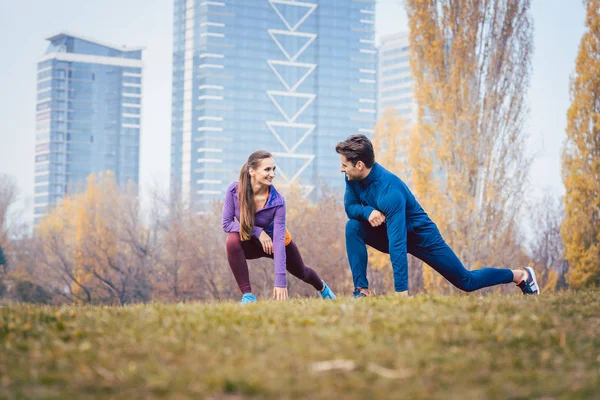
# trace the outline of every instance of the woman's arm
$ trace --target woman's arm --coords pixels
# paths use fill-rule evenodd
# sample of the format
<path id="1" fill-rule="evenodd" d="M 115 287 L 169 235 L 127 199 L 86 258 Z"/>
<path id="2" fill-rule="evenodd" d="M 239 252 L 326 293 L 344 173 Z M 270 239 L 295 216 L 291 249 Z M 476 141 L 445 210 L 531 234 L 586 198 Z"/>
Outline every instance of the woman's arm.
<path id="1" fill-rule="evenodd" d="M 226 193 L 225 199 L 222 212 L 222 225 L 224 232 L 230 233 L 231 232 L 240 232 L 240 226 L 239 222 L 235 220 L 235 209 L 234 194 L 230 187 Z"/>
<path id="2" fill-rule="evenodd" d="M 228 233 L 231 232 L 240 232 L 240 226 L 239 222 L 235 218 L 235 195 L 232 189 L 232 186 L 227 190 L 222 212 L 222 225 L 224 232 Z M 263 232 L 263 228 L 258 227 L 254 225 L 252 232 L 252 236 L 259 238 L 261 233 Z"/>
<path id="3" fill-rule="evenodd" d="M 287 287 L 286 276 L 286 260 L 285 243 L 286 221 L 286 208 L 285 202 L 275 210 L 273 238 L 274 258 L 275 282 L 275 287 Z"/>

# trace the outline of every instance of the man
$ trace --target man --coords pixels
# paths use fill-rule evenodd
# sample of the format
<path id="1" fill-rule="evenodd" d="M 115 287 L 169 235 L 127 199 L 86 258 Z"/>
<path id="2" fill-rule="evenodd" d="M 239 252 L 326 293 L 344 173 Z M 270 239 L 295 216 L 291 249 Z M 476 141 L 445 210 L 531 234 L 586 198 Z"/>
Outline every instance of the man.
<path id="1" fill-rule="evenodd" d="M 519 286 L 524 294 L 539 294 L 540 290 L 533 269 L 529 267 L 515 270 L 496 268 L 485 268 L 473 271 L 467 270 L 449 246 L 444 241 L 437 227 L 424 211 L 403 181 L 380 165 L 376 163 L 372 143 L 365 135 L 351 135 L 344 141 L 337 144 L 336 151 L 340 156 L 341 164 L 341 172 L 345 173 L 346 187 L 344 200 L 345 210 L 349 219 L 346 226 L 346 246 L 355 288 L 354 297 L 364 297 L 369 295 L 367 275 L 367 245 L 390 255 L 396 293 L 404 296 L 408 295 L 408 273 L 407 252 L 418 258 L 433 268 L 451 283 L 460 289 L 468 292 L 491 286 L 513 282 Z"/>

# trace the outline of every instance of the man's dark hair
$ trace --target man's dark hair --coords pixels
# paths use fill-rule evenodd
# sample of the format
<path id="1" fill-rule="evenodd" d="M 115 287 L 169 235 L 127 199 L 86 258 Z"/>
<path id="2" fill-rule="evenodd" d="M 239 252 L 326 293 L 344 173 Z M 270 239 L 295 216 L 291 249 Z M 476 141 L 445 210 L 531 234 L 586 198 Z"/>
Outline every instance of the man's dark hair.
<path id="1" fill-rule="evenodd" d="M 349 136 L 344 142 L 339 142 L 336 146 L 336 152 L 345 156 L 347 160 L 355 166 L 358 161 L 362 161 L 367 168 L 371 168 L 375 162 L 375 157 L 372 143 L 365 135 L 359 134 Z"/>

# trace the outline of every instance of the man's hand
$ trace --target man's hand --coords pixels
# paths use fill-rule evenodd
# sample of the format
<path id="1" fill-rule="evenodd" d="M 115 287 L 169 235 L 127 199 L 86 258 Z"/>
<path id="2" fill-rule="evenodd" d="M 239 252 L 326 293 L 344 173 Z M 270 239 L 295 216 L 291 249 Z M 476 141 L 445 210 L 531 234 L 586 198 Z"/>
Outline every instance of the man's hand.
<path id="1" fill-rule="evenodd" d="M 273 244 L 271 239 L 267 233 L 263 230 L 261 233 L 259 237 L 259 241 L 261 242 L 263 249 L 264 252 L 269 255 L 273 253 Z"/>
<path id="2" fill-rule="evenodd" d="M 369 223 L 374 227 L 377 227 L 381 225 L 385 222 L 385 215 L 379 211 L 377 210 L 373 210 L 375 211 L 372 211 L 368 219 Z"/>
<path id="3" fill-rule="evenodd" d="M 287 300 L 288 298 L 288 292 L 287 287 L 274 287 L 273 294 L 273 298 L 276 300 Z"/>

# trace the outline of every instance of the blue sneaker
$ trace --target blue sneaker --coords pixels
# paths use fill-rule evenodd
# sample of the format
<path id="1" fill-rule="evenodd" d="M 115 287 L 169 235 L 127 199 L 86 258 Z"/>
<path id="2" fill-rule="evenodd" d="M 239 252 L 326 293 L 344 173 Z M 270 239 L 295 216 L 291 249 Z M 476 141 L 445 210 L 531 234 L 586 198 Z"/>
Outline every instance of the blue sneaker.
<path id="1" fill-rule="evenodd" d="M 517 285 L 522 291 L 524 295 L 536 295 L 540 294 L 540 290 L 537 282 L 536 277 L 534 270 L 530 267 L 521 267 L 519 268 L 527 273 L 527 277 L 523 281 Z"/>
<path id="2" fill-rule="evenodd" d="M 324 288 L 322 292 L 316 292 L 324 299 L 329 299 L 334 300 L 336 299 L 336 295 L 333 292 L 324 281 L 322 281 Z"/>
<path id="3" fill-rule="evenodd" d="M 363 289 L 367 291 L 365 292 L 360 290 L 362 289 L 359 288 L 355 288 L 353 293 L 353 297 L 356 299 L 357 299 L 370 296 L 371 292 L 367 289 Z"/>
<path id="4" fill-rule="evenodd" d="M 242 298 L 240 304 L 244 304 L 253 303 L 257 301 L 257 298 L 251 293 L 247 293 L 242 296 Z"/>

